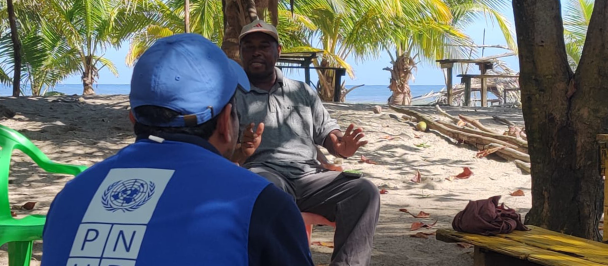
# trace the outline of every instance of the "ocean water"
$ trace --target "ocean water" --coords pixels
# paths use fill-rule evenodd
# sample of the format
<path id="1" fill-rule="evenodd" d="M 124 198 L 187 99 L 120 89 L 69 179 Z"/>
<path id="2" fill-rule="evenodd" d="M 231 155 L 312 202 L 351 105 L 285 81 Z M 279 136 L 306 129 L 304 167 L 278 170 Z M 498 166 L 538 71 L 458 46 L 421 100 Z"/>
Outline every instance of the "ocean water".
<path id="1" fill-rule="evenodd" d="M 346 95 L 346 102 L 351 103 L 387 103 L 387 100 L 391 94 L 391 92 L 387 85 L 367 85 L 355 89 Z M 130 84 L 97 84 L 93 86 L 97 95 L 129 94 L 130 89 Z M 77 94 L 80 95 L 83 89 L 82 84 L 58 84 L 52 91 L 60 92 L 69 95 Z M 431 91 L 437 92 L 443 88 L 443 85 L 410 85 L 412 92 L 412 97 L 423 95 Z M 0 86 L 0 96 L 10 96 L 12 93 L 12 87 Z M 346 88 L 351 88 L 352 86 L 347 85 Z"/>

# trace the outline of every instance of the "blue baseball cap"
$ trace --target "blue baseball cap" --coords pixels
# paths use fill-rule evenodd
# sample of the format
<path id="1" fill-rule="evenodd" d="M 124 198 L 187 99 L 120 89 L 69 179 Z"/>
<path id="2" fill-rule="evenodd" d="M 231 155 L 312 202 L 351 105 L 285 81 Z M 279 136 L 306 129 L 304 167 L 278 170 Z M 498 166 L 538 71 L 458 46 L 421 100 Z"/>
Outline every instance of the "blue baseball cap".
<path id="1" fill-rule="evenodd" d="M 186 33 L 174 35 L 157 40 L 138 60 L 134 68 L 131 81 L 130 104 L 132 109 L 142 106 L 149 105 L 167 108 L 179 113 L 181 115 L 166 124 L 140 117 L 133 111 L 133 115 L 136 121 L 145 125 L 161 127 L 182 127 L 199 125 L 208 121 L 220 113 L 238 89 L 248 92 L 250 88 L 248 77 L 240 65 L 236 62 L 228 58 L 218 46 L 199 34 Z"/>

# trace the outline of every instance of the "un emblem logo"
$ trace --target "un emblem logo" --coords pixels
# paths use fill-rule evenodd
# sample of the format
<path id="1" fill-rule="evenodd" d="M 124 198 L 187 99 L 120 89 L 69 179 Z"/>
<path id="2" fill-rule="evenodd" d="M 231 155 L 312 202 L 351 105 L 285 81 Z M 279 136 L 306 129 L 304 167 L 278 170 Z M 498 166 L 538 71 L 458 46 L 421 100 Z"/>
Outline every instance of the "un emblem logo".
<path id="1" fill-rule="evenodd" d="M 142 206 L 153 196 L 155 189 L 155 185 L 152 181 L 148 182 L 140 179 L 131 179 L 127 180 L 123 180 L 112 183 L 103 193 L 101 202 L 104 208 L 109 211 L 115 212 L 119 210 L 126 212 L 134 211 Z"/>

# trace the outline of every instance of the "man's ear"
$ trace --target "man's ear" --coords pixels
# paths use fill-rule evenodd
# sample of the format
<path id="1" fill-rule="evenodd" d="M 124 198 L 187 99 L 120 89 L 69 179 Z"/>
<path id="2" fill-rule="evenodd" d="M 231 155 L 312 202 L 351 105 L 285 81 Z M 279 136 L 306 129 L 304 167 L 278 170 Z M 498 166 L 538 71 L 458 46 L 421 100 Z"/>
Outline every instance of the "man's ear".
<path id="1" fill-rule="evenodd" d="M 282 50 L 282 45 L 280 44 L 278 44 L 278 53 L 279 57 L 280 57 Z"/>
<path id="2" fill-rule="evenodd" d="M 232 104 L 229 103 L 223 108 L 221 113 L 219 115 L 217 123 L 216 129 L 218 132 L 221 139 L 221 141 L 226 142 L 228 143 L 232 141 L 232 133 L 234 130 L 238 130 L 239 129 L 234 129 L 231 122 L 231 118 Z"/>

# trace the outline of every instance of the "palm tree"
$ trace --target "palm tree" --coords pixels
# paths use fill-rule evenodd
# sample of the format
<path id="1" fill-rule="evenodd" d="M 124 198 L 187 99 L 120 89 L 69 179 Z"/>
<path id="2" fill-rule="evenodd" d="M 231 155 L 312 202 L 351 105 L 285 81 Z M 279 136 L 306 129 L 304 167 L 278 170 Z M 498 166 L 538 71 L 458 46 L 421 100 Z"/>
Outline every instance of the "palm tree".
<path id="1" fill-rule="evenodd" d="M 13 1 L 11 0 L 7 0 L 7 8 L 8 16 L 10 27 L 11 36 L 13 47 L 14 60 L 13 79 L 13 96 L 17 98 L 20 94 L 21 66 L 21 44 L 17 28 L 17 21 L 14 8 Z"/>
<path id="2" fill-rule="evenodd" d="M 137 32 L 132 39 L 129 52 L 126 59 L 126 63 L 130 66 L 134 64 L 139 57 L 158 39 L 176 34 L 185 32 L 184 24 L 185 18 L 185 6 L 182 0 L 163 1 L 157 0 L 149 5 L 146 12 L 150 16 L 151 21 L 144 29 Z M 202 35 L 219 45 L 223 37 L 223 22 L 221 0 L 192 0 L 189 4 L 190 11 L 189 26 L 189 31 L 193 33 L 197 33 Z"/>
<path id="3" fill-rule="evenodd" d="M 497 11 L 504 5 L 505 1 L 497 0 L 476 1 L 472 0 L 447 0 L 443 2 L 438 0 L 426 0 L 422 6 L 402 5 L 405 22 L 401 22 L 403 26 L 396 27 L 396 32 L 390 35 L 394 37 L 383 44 L 391 57 L 392 68 L 385 68 L 391 72 L 390 88 L 392 92 L 389 104 L 402 105 L 409 105 L 411 101 L 411 92 L 409 86 L 409 81 L 414 78 L 413 73 L 419 63 L 435 64 L 435 60 L 447 57 L 462 55 L 465 47 L 470 46 L 470 39 L 461 31 L 481 15 L 486 15 L 495 19 L 501 29 L 509 46 L 515 51 L 515 45 L 507 19 Z M 421 7 L 430 12 L 422 12 Z"/>
<path id="4" fill-rule="evenodd" d="M 323 53 L 320 57 L 312 62 L 317 69 L 319 81 L 317 90 L 321 99 L 325 101 L 333 100 L 334 71 L 325 69 L 338 67 L 346 69 L 346 73 L 353 79 L 355 74 L 352 68 L 345 60 L 351 55 L 358 61 L 378 57 L 382 49 L 378 44 L 377 40 L 387 36 L 386 27 L 378 23 L 383 16 L 395 16 L 399 10 L 394 7 L 398 1 L 379 0 L 375 1 L 333 0 L 308 0 L 296 2 L 295 13 L 307 19 L 303 20 L 310 22 L 301 41 L 302 47 L 290 48 L 290 51 L 304 51 L 313 47 L 318 49 Z M 281 9 L 285 9 L 289 6 L 284 5 Z M 316 40 L 320 40 L 317 45 Z"/>
<path id="5" fill-rule="evenodd" d="M 13 59 L 5 57 L 1 65 L 0 80 L 4 83 L 15 80 L 22 84 L 30 85 L 32 95 L 39 95 L 49 88 L 54 86 L 59 82 L 77 70 L 73 62 L 75 57 L 72 50 L 67 45 L 64 38 L 58 33 L 53 31 L 54 26 L 50 26 L 45 17 L 48 10 L 42 5 L 36 1 L 22 1 L 15 2 L 17 23 L 19 26 L 18 37 L 21 43 L 20 52 L 22 64 L 19 68 Z M 0 24 L 0 30 L 3 34 L 0 38 L 0 54 L 10 54 L 15 50 L 12 44 L 12 39 L 6 34 L 7 26 Z M 7 70 L 13 71 L 17 70 L 23 74 L 18 78 L 6 80 L 9 77 L 4 73 L 9 72 Z M 15 90 L 12 92 L 15 94 L 20 93 Z M 23 93 L 21 87 L 19 92 Z"/>
<path id="6" fill-rule="evenodd" d="M 594 6 L 594 0 L 570 0 L 566 3 L 566 7 L 564 19 L 564 36 L 566 43 L 566 50 L 569 62 L 573 70 L 575 70 L 580 60 L 583 46 L 585 41 L 587 30 L 591 17 Z"/>
<path id="7" fill-rule="evenodd" d="M 65 38 L 69 47 L 77 51 L 76 57 L 79 62 L 79 70 L 82 79 L 84 95 L 94 94 L 93 85 L 98 78 L 100 70 L 106 67 L 114 74 L 118 75 L 115 67 L 111 61 L 102 56 L 108 46 L 119 48 L 122 41 L 130 37 L 139 30 L 145 27 L 150 20 L 146 13 L 142 12 L 143 5 L 137 5 L 136 1 L 88 0 L 74 0 L 70 1 L 52 0 L 47 3 L 51 11 L 52 16 L 47 17 L 49 24 L 55 26 L 54 31 Z"/>

